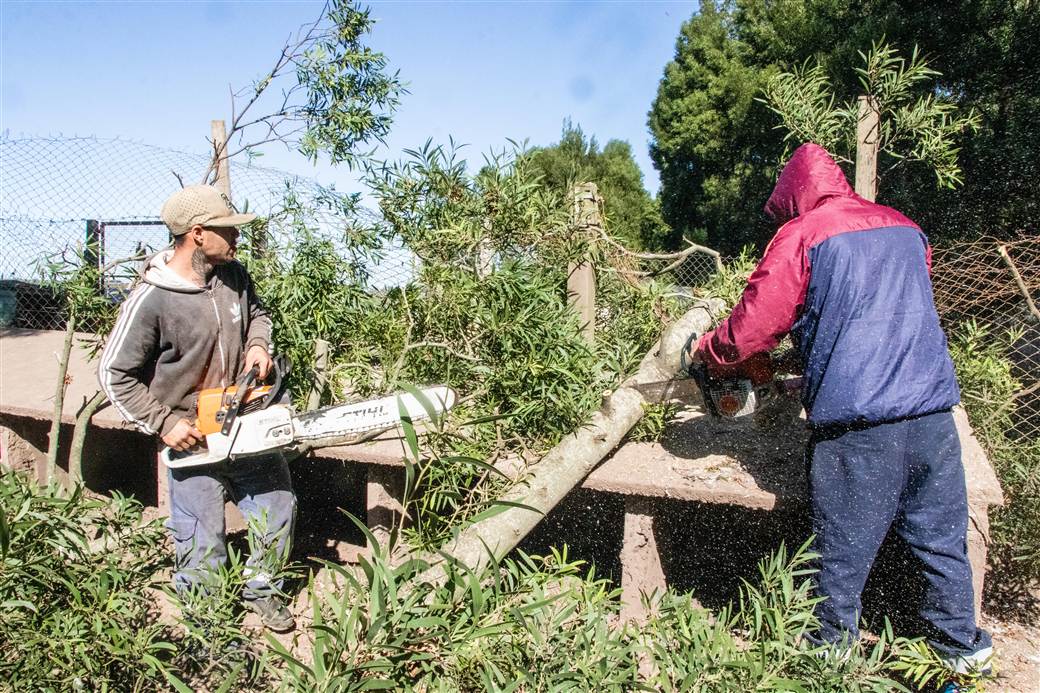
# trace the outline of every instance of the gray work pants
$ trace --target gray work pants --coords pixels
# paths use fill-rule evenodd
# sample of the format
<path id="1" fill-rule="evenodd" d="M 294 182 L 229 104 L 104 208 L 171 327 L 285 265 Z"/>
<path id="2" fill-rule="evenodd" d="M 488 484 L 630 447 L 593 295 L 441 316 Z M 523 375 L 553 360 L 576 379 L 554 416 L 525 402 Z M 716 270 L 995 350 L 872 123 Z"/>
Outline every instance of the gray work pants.
<path id="1" fill-rule="evenodd" d="M 218 464 L 169 470 L 170 517 L 167 524 L 175 545 L 174 585 L 179 591 L 204 582 L 213 569 L 223 565 L 227 560 L 225 514 L 225 502 L 229 498 L 235 502 L 249 526 L 251 553 L 246 564 L 247 581 L 243 596 L 247 600 L 269 595 L 281 587 L 280 581 L 271 579 L 284 564 L 290 553 L 296 513 L 296 501 L 286 459 L 279 453 L 248 459 L 226 460 Z"/>

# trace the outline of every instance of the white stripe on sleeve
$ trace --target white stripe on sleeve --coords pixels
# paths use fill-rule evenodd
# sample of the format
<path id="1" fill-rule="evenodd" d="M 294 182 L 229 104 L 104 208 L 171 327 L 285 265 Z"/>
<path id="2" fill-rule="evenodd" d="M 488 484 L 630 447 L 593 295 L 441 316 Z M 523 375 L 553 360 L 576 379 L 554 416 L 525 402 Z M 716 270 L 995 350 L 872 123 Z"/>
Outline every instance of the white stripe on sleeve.
<path id="1" fill-rule="evenodd" d="M 154 430 L 143 421 L 135 418 L 116 397 L 112 385 L 113 373 L 110 366 L 123 345 L 138 310 L 143 303 L 145 298 L 155 287 L 149 284 L 141 284 L 130 296 L 122 306 L 119 317 L 109 338 L 98 372 L 99 381 L 108 398 L 122 415 L 125 420 L 134 424 L 151 434 L 156 434 Z"/>

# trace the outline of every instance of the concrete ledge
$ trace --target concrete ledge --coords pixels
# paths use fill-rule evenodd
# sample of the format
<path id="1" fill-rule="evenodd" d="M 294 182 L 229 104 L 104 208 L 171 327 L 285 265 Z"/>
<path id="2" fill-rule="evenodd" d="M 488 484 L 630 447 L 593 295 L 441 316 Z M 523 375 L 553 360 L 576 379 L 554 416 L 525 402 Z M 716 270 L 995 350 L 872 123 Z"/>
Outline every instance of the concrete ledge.
<path id="1" fill-rule="evenodd" d="M 691 382 L 668 386 L 681 412 L 658 443 L 629 442 L 620 446 L 582 482 L 583 489 L 625 496 L 627 513 L 623 556 L 623 598 L 629 607 L 639 603 L 639 594 L 649 594 L 662 587 L 664 558 L 658 554 L 654 516 L 662 499 L 733 505 L 769 511 L 784 505 L 804 503 L 808 493 L 804 449 L 809 435 L 796 403 L 781 401 L 766 409 L 751 425 L 719 424 L 701 413 Z M 0 419 L 3 462 L 11 466 L 37 466 L 46 442 L 46 422 L 50 421 L 60 351 L 65 337 L 62 332 L 4 328 L 0 332 Z M 408 454 L 404 439 L 395 431 L 360 445 L 321 449 L 313 457 L 362 465 L 367 473 L 369 525 L 385 531 L 401 511 L 394 500 L 400 493 L 399 469 Z M 961 407 L 953 411 L 961 439 L 970 510 L 969 545 L 974 574 L 977 606 L 980 601 L 988 541 L 988 506 L 1004 504 L 999 482 Z M 108 432 L 95 442 L 100 454 L 113 457 L 110 465 L 126 464 L 128 455 L 155 458 L 152 437 L 136 434 L 109 405 L 92 417 L 93 425 Z M 95 361 L 89 360 L 86 348 L 76 343 L 71 360 L 63 423 L 74 424 L 76 411 L 98 391 Z M 109 466 L 95 482 L 103 487 L 116 486 L 126 472 L 107 478 L 118 466 Z M 134 439 L 116 443 L 108 438 L 117 433 Z M 626 609 L 626 617 L 639 619 L 639 607 Z M 162 499 L 162 490 L 141 497 Z M 162 471 L 151 479 L 161 485 Z"/>
<path id="2" fill-rule="evenodd" d="M 65 333 L 60 331 L 0 328 L 0 413 L 18 417 L 51 419 L 58 374 L 58 360 L 62 351 Z M 97 360 L 89 359 L 89 350 L 81 343 L 94 335 L 77 332 L 66 378 L 68 382 L 62 419 L 63 423 L 74 424 L 77 412 L 100 390 L 97 378 Z M 112 406 L 105 406 L 92 417 L 92 423 L 100 428 L 136 430 L 126 422 Z"/>

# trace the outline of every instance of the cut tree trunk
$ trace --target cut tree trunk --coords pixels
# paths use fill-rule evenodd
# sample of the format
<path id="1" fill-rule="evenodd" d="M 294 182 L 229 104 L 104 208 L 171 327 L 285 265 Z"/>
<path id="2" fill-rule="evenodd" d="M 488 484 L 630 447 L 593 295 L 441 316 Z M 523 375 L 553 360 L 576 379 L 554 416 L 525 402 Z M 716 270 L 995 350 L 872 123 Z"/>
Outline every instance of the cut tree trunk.
<path id="1" fill-rule="evenodd" d="M 511 506 L 498 514 L 466 527 L 437 553 L 422 557 L 435 566 L 423 577 L 433 582 L 443 577 L 443 555 L 449 556 L 476 572 L 502 558 L 511 550 L 576 486 L 616 447 L 644 413 L 643 405 L 663 401 L 680 367 L 680 353 L 691 333 L 704 334 L 725 307 L 721 300 L 702 301 L 665 329 L 657 345 L 644 357 L 637 372 L 606 398 L 603 404 L 587 424 L 565 438 L 529 469 L 526 477 L 507 491 L 500 500 L 526 507 Z"/>

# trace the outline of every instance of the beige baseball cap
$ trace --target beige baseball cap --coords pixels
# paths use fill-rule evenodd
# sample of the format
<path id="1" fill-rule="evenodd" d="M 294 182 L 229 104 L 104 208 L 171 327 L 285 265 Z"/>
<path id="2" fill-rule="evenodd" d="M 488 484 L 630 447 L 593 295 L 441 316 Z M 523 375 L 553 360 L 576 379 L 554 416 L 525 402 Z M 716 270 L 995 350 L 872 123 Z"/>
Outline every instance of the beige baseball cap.
<path id="1" fill-rule="evenodd" d="M 207 185 L 193 185 L 182 188 L 169 197 L 162 207 L 161 218 L 174 236 L 181 235 L 187 232 L 196 224 L 211 227 L 235 227 L 256 220 L 256 214 L 238 213 L 228 196 L 213 186 Z"/>

